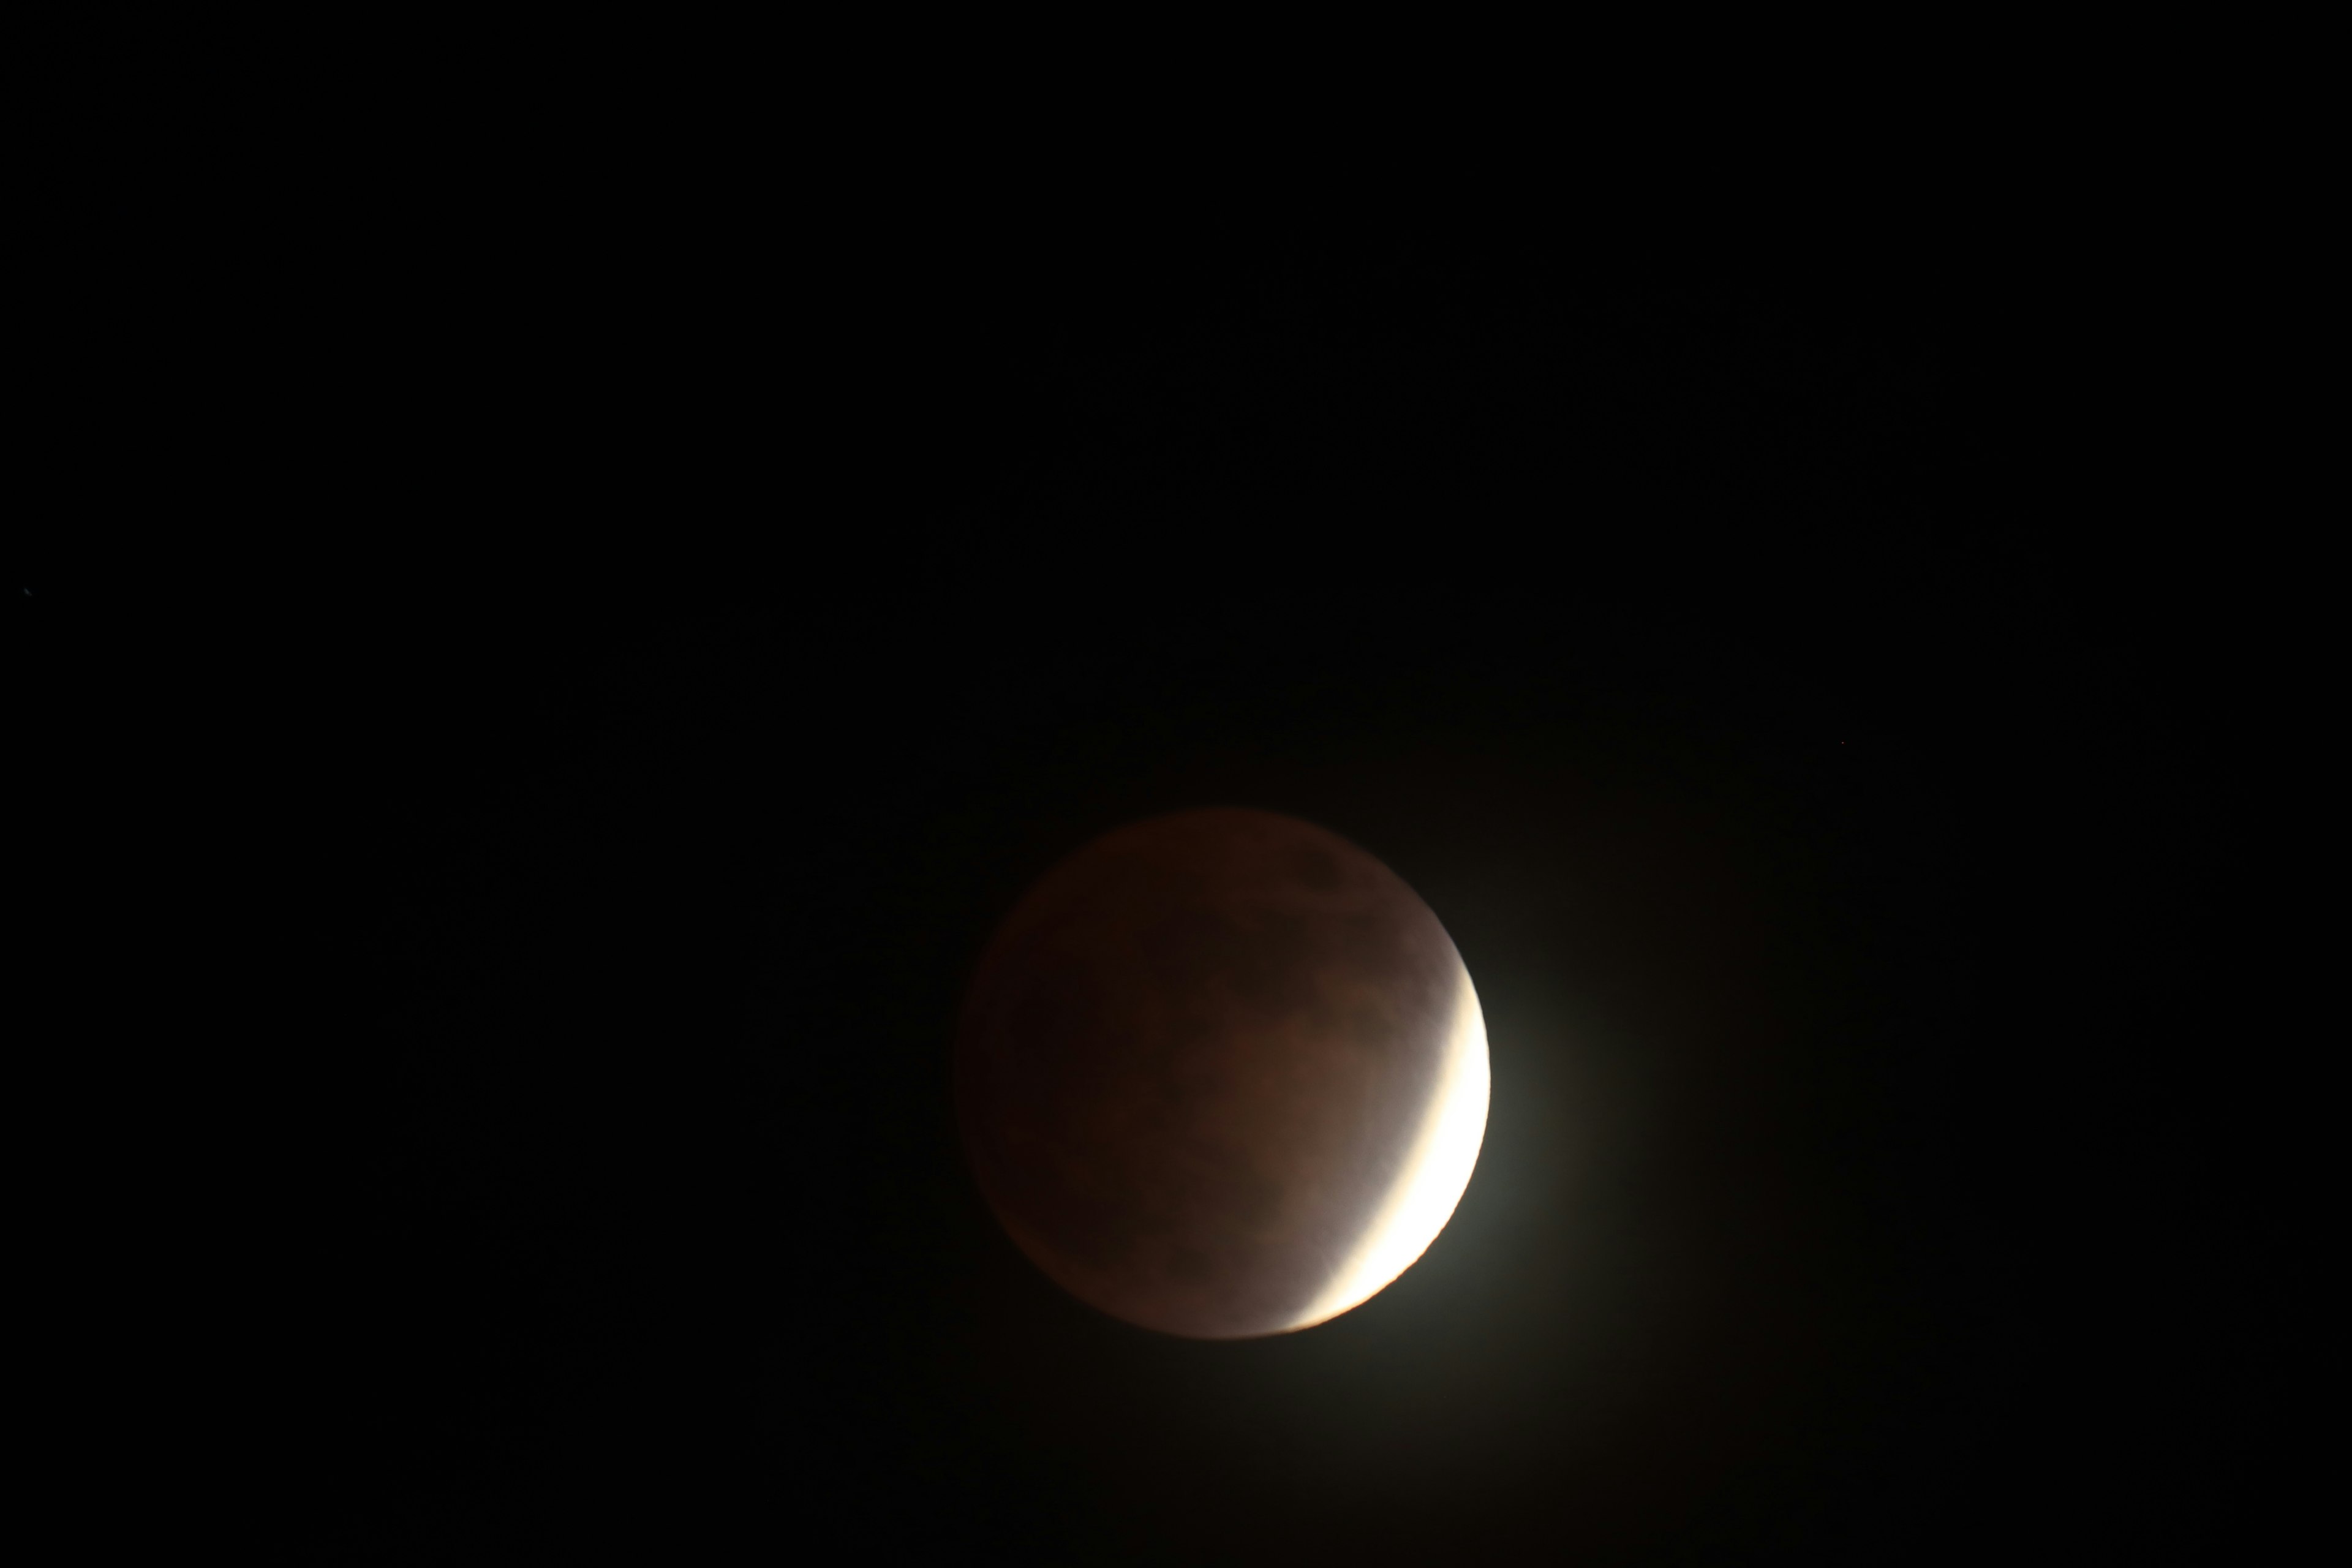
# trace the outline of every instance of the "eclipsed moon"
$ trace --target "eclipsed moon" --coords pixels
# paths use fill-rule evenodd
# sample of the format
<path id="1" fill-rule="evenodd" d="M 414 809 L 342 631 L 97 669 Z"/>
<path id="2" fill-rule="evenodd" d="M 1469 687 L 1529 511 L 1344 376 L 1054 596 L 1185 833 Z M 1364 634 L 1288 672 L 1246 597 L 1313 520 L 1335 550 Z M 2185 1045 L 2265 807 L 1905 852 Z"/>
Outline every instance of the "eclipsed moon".
<path id="1" fill-rule="evenodd" d="M 1129 1322 L 1189 1338 L 1236 1339 L 1297 1331 L 1349 1310 L 1387 1286 L 1420 1257 L 1452 1215 L 1476 1162 L 1488 1109 L 1489 1072 L 1483 1017 L 1466 969 L 1436 916 L 1403 880 L 1367 852 L 1309 822 L 1256 810 L 1211 809 L 1164 816 L 1104 835 L 1054 868 L 1011 910 L 982 955 L 964 1005 L 956 1044 L 957 1114 L 981 1189 L 1013 1241 L 1047 1275 L 1084 1301 Z"/>

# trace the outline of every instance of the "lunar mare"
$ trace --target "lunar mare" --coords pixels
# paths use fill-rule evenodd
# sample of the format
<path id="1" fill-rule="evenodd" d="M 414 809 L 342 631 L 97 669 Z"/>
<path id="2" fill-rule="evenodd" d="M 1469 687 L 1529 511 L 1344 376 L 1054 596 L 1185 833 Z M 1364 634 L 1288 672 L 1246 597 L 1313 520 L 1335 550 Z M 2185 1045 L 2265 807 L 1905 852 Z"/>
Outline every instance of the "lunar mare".
<path id="1" fill-rule="evenodd" d="M 1106 834 L 1050 870 L 1009 912 L 976 964 L 956 1037 L 956 1098 L 961 1130 L 982 1192 L 1013 1239 L 1045 1273 L 1085 1301 L 1134 1324 L 1191 1337 L 1225 1340 L 1288 1331 L 1328 1320 L 1376 1294 L 1417 1259 L 1449 1219 L 1475 1167 L 1488 1107 L 1487 1047 L 1475 987 L 1444 928 L 1411 888 L 1366 851 L 1311 824 L 1267 812 L 1223 809 L 1177 813 Z"/>

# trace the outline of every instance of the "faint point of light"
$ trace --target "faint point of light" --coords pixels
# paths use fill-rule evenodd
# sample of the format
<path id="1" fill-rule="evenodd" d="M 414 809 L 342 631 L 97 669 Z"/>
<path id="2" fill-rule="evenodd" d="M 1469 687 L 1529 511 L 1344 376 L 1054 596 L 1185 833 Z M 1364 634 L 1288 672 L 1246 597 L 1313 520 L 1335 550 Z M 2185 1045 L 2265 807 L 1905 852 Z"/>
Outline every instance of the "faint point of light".
<path id="1" fill-rule="evenodd" d="M 1330 1287 L 1289 1328 L 1306 1329 L 1345 1312 L 1378 1293 L 1416 1262 L 1449 1220 L 1465 1189 L 1481 1148 L 1489 1106 L 1490 1073 L 1483 1016 L 1470 978 L 1465 968 L 1436 1094 L 1397 1180 L 1354 1254 L 1338 1272 Z"/>

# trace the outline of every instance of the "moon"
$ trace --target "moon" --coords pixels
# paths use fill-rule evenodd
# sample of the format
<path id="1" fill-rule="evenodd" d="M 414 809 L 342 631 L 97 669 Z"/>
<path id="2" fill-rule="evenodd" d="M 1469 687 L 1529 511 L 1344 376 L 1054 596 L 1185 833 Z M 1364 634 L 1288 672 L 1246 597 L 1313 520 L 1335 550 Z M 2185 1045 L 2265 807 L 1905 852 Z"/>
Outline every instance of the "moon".
<path id="1" fill-rule="evenodd" d="M 1038 1268 L 1080 1300 L 1129 1324 L 1192 1339 L 1229 1340 L 1285 1333 L 1328 1321 L 1377 1294 L 1419 1258 L 1453 1214 L 1476 1162 L 1488 1110 L 1489 1070 L 1483 1016 L 1466 968 L 1437 917 L 1402 879 L 1365 850 L 1311 823 L 1262 810 L 1217 808 L 1162 816 L 1107 833 L 1054 867 L 1014 905 L 981 953 L 958 1022 L 954 1053 L 957 1120 L 980 1188 L 1005 1231 Z"/>

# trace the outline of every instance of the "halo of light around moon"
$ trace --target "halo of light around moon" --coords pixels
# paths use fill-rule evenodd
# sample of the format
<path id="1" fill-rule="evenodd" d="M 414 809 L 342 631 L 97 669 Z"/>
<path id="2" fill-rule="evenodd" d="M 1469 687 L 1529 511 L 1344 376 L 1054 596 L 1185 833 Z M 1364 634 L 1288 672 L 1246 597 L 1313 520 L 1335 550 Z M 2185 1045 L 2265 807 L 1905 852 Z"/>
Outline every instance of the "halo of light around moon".
<path id="1" fill-rule="evenodd" d="M 1489 1070 L 1483 1016 L 1468 973 L 1436 917 L 1404 881 L 1363 849 L 1310 823 L 1263 811 L 1223 809 L 1176 813 L 1106 834 L 1052 868 L 1008 913 L 977 963 L 957 1033 L 958 1119 L 980 1187 L 1010 1237 L 1043 1271 L 1081 1300 L 1134 1324 L 1189 1337 L 1226 1340 L 1286 1332 L 1328 1321 L 1376 1295 L 1422 1256 L 1454 1212 L 1475 1165 L 1488 1110 Z"/>

